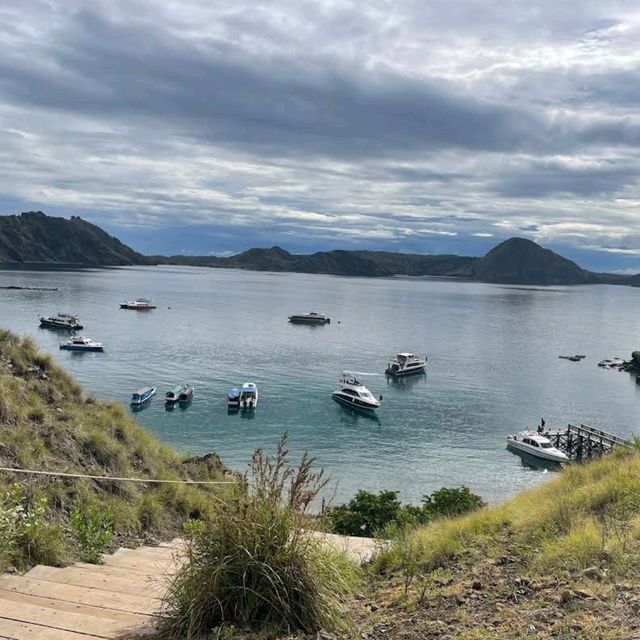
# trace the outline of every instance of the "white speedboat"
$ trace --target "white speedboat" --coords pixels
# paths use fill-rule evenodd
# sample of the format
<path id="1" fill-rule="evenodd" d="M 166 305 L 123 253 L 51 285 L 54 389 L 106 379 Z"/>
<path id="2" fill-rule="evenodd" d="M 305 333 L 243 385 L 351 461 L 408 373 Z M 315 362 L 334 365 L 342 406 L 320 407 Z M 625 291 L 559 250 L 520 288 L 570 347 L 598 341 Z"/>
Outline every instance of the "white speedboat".
<path id="1" fill-rule="evenodd" d="M 59 349 L 74 351 L 79 351 L 100 352 L 104 351 L 104 347 L 102 343 L 97 342 L 85 337 L 74 337 L 69 340 L 59 345 Z"/>
<path id="2" fill-rule="evenodd" d="M 417 356 L 413 354 L 405 352 L 406 353 L 398 353 L 394 359 L 388 363 L 385 373 L 392 376 L 401 376 L 415 374 L 424 372 L 427 362 L 427 356 Z"/>
<path id="3" fill-rule="evenodd" d="M 344 372 L 339 381 L 339 385 L 332 394 L 332 398 L 336 401 L 346 406 L 369 411 L 380 407 L 382 396 L 379 401 L 371 393 L 354 375 L 348 372 Z"/>
<path id="4" fill-rule="evenodd" d="M 569 462 L 568 456 L 559 449 L 555 447 L 547 437 L 534 431 L 526 430 L 516 435 L 511 435 L 507 437 L 507 447 L 515 450 L 520 451 L 541 459 L 560 463 Z"/>
<path id="5" fill-rule="evenodd" d="M 239 402 L 239 408 L 244 409 L 251 410 L 256 408 L 258 399 L 258 390 L 256 385 L 251 382 L 245 382 L 240 389 Z"/>
<path id="6" fill-rule="evenodd" d="M 289 316 L 289 322 L 296 324 L 307 324 L 322 325 L 330 323 L 330 318 L 324 314 L 315 312 L 309 312 L 311 313 L 293 315 Z"/>
<path id="7" fill-rule="evenodd" d="M 143 310 L 149 310 L 156 309 L 156 307 L 150 299 L 144 298 L 137 298 L 136 300 L 130 301 L 126 301 L 120 304 L 120 309 Z"/>
<path id="8" fill-rule="evenodd" d="M 80 324 L 79 317 L 76 315 L 65 313 L 59 313 L 55 316 L 51 316 L 47 317 L 43 316 L 39 316 L 40 326 L 48 328 L 61 329 L 70 330 L 68 331 L 82 330 L 83 326 Z"/>

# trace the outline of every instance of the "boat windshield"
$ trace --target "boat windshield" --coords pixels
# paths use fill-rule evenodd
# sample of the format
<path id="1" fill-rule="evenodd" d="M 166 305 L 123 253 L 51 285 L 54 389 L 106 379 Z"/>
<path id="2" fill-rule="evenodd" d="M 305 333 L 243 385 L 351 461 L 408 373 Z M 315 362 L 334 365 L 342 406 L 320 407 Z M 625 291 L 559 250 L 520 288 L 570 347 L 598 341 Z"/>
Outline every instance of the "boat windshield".
<path id="1" fill-rule="evenodd" d="M 541 448 L 546 448 L 544 449 L 552 448 L 552 444 L 548 442 L 541 442 L 540 445 Z"/>

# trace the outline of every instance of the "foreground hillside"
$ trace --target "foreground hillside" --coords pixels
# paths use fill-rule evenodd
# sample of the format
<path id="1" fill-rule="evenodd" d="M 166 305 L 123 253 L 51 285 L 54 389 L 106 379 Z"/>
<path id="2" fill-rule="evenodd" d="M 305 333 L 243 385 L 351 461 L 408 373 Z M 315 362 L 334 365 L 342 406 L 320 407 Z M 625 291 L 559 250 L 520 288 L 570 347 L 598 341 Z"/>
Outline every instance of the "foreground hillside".
<path id="1" fill-rule="evenodd" d="M 68 219 L 47 216 L 41 212 L 25 212 L 18 216 L 0 216 L 0 262 L 57 263 L 77 265 L 107 266 L 140 264 L 145 262 L 144 257 L 131 249 L 98 227 L 78 217 Z"/>
<path id="2" fill-rule="evenodd" d="M 98 402 L 83 393 L 75 381 L 52 362 L 49 356 L 39 353 L 32 343 L 0 330 L 0 466 L 5 467 L 121 477 L 215 480 L 224 479 L 222 466 L 216 455 L 201 459 L 185 460 L 160 443 L 129 418 L 118 405 Z M 91 544 L 92 529 L 109 529 L 113 544 L 135 544 L 143 540 L 166 539 L 179 532 L 185 519 L 201 517 L 211 506 L 211 491 L 181 484 L 154 484 L 37 476 L 0 471 L 0 572 L 11 566 L 22 568 L 39 563 L 60 564 L 82 557 L 88 552 L 80 543 Z M 12 548 L 3 543 L 23 520 L 23 514 L 39 514 L 35 526 L 25 526 Z M 10 514 L 16 521 L 12 529 Z"/>
<path id="3" fill-rule="evenodd" d="M 453 638 L 460 640 L 540 638 L 604 640 L 640 638 L 640 452 L 616 453 L 600 461 L 563 470 L 559 478 L 517 496 L 502 506 L 483 510 L 462 518 L 442 520 L 400 536 L 391 549 L 380 554 L 370 572 L 371 592 L 353 605 L 361 624 L 373 639 Z"/>

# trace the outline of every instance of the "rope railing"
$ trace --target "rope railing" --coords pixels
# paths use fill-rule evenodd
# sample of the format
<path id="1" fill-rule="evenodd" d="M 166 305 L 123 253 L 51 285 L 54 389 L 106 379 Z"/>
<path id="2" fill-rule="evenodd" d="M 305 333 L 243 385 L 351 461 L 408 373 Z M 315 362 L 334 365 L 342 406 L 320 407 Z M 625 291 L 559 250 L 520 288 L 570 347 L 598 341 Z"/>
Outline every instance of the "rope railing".
<path id="1" fill-rule="evenodd" d="M 37 470 L 12 468 L 10 467 L 0 467 L 0 472 L 6 472 L 50 476 L 72 478 L 102 480 L 131 482 L 146 483 L 171 484 L 225 485 L 230 484 L 235 484 L 234 480 L 224 481 L 196 480 L 182 480 L 162 479 L 142 478 L 120 477 L 106 476 L 85 474 Z"/>

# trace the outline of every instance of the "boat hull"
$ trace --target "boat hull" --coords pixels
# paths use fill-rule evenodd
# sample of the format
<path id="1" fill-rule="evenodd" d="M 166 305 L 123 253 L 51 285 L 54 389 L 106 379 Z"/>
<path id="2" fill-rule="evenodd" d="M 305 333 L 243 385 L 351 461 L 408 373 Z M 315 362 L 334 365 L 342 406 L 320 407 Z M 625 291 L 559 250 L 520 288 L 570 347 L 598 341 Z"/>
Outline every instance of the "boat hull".
<path id="1" fill-rule="evenodd" d="M 374 405 L 364 402 L 360 399 L 354 396 L 354 397 L 349 396 L 349 397 L 341 395 L 333 392 L 332 397 L 338 403 L 348 407 L 364 411 L 370 412 L 374 412 L 378 409 L 379 405 Z"/>
<path id="2" fill-rule="evenodd" d="M 44 319 L 40 319 L 40 326 L 44 328 L 63 330 L 68 331 L 72 331 L 81 330 L 84 328 L 83 325 L 77 324 L 73 325 L 62 323 L 55 322 Z"/>
<path id="3" fill-rule="evenodd" d="M 401 377 L 425 373 L 426 369 L 426 362 L 425 364 L 405 369 L 394 370 L 392 367 L 388 367 L 385 371 L 386 374 L 393 377 Z"/>
<path id="4" fill-rule="evenodd" d="M 538 458 L 546 461 L 560 463 L 565 463 L 569 462 L 569 458 L 556 452 L 545 450 L 537 447 L 533 447 L 525 444 L 512 438 L 507 438 L 507 447 L 518 452 L 526 453 L 530 456 Z"/>
<path id="5" fill-rule="evenodd" d="M 130 405 L 133 407 L 139 407 L 144 405 L 151 400 L 151 399 L 156 393 L 157 389 L 153 388 L 149 394 L 142 397 L 132 398 Z"/>
<path id="6" fill-rule="evenodd" d="M 291 316 L 293 317 L 289 317 L 289 322 L 295 324 L 321 325 L 330 323 L 330 319 L 326 318 L 309 318 L 297 317 Z"/>
<path id="7" fill-rule="evenodd" d="M 156 306 L 142 306 L 134 305 L 120 304 L 120 309 L 135 310 L 140 311 L 144 311 L 156 309 Z"/>
<path id="8" fill-rule="evenodd" d="M 103 352 L 105 347 L 101 346 L 88 346 L 66 345 L 61 345 L 60 348 L 62 350 L 74 351 L 79 352 Z"/>

